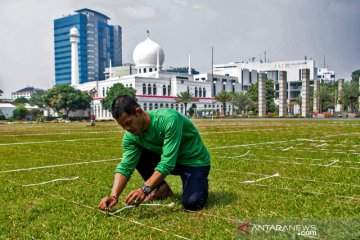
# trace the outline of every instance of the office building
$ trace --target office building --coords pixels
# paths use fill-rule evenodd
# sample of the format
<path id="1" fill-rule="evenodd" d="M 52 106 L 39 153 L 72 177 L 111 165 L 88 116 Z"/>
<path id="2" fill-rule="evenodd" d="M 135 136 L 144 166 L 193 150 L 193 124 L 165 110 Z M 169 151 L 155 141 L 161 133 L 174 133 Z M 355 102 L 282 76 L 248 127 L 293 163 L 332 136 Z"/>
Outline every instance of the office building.
<path id="1" fill-rule="evenodd" d="M 71 84 L 72 66 L 70 35 L 70 30 L 73 29 L 72 33 L 76 33 L 77 43 L 78 67 L 72 69 L 78 69 L 78 80 L 80 84 L 83 83 L 105 79 L 105 68 L 109 67 L 111 62 L 112 66 L 118 66 L 122 65 L 122 28 L 118 25 L 109 25 L 107 21 L 111 19 L 103 14 L 87 8 L 78 10 L 71 14 L 54 20 L 54 39 L 55 61 L 55 84 Z"/>

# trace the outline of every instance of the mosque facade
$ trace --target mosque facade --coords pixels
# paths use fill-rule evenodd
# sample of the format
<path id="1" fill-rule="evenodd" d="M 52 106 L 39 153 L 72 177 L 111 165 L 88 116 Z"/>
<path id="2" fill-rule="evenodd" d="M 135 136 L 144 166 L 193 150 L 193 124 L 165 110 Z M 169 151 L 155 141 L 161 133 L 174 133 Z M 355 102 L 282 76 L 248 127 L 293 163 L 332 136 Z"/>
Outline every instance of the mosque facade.
<path id="1" fill-rule="evenodd" d="M 100 101 L 105 98 L 110 88 L 116 83 L 120 83 L 127 87 L 133 87 L 136 91 L 136 97 L 142 108 L 146 111 L 159 108 L 173 108 L 185 115 L 190 108 L 196 110 L 196 114 L 209 116 L 215 111 L 221 115 L 223 110 L 222 105 L 213 98 L 219 91 L 224 90 L 230 92 L 237 92 L 241 91 L 241 85 L 238 81 L 238 77 L 215 74 L 192 74 L 190 65 L 188 73 L 172 71 L 167 71 L 162 68 L 165 59 L 165 55 L 164 51 L 159 44 L 147 37 L 144 41 L 138 44 L 133 51 L 134 71 L 129 71 L 130 75 L 120 76 L 112 76 L 111 69 L 108 69 L 108 78 L 104 80 L 84 83 L 80 83 L 76 80 L 72 82 L 73 86 L 81 91 L 94 92 L 91 105 L 91 115 L 95 115 L 96 119 L 112 119 L 111 113 L 103 108 Z M 182 92 L 189 92 L 197 101 L 187 104 L 187 110 L 183 103 L 176 103 L 177 96 Z M 231 115 L 234 109 L 232 105 L 227 104 L 226 113 Z"/>

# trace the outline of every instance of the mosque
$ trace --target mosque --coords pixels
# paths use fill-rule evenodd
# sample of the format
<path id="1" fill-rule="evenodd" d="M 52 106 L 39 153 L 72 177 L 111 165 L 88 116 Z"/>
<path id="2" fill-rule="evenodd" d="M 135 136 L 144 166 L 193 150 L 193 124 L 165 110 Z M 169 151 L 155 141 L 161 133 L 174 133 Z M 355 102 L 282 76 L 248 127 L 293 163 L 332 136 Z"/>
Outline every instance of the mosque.
<path id="1" fill-rule="evenodd" d="M 188 71 L 175 71 L 163 69 L 163 65 L 165 58 L 165 53 L 161 46 L 155 42 L 148 36 L 145 40 L 136 46 L 133 52 L 134 67 L 128 66 L 128 72 L 124 75 L 114 76 L 111 66 L 107 70 L 108 79 L 103 80 L 88 82 L 80 84 L 78 75 L 72 76 L 72 81 L 71 85 L 82 91 L 93 92 L 91 107 L 91 115 L 95 115 L 97 120 L 106 119 L 112 119 L 111 113 L 103 108 L 101 104 L 101 100 L 106 97 L 107 93 L 112 86 L 117 83 L 121 83 L 126 87 L 133 87 L 136 91 L 136 97 L 142 108 L 146 111 L 159 108 L 173 108 L 185 115 L 190 108 L 197 111 L 198 114 L 205 115 L 211 115 L 213 111 L 222 114 L 222 105 L 213 98 L 219 91 L 224 90 L 228 92 L 236 92 L 241 91 L 241 85 L 238 81 L 237 77 L 225 75 L 216 75 L 209 73 L 205 73 L 201 74 L 197 73 L 193 74 L 190 64 L 190 55 Z M 77 38 L 78 32 L 75 27 L 70 30 L 70 40 L 72 45 L 72 67 L 76 73 L 76 66 L 73 66 L 78 64 L 77 53 Z M 187 104 L 187 109 L 185 109 L 185 105 L 181 103 L 176 103 L 176 98 L 182 92 L 189 92 L 197 101 Z M 233 110 L 233 106 L 227 103 L 226 114 L 232 114 Z M 125 65 L 122 69 L 126 69 Z"/>

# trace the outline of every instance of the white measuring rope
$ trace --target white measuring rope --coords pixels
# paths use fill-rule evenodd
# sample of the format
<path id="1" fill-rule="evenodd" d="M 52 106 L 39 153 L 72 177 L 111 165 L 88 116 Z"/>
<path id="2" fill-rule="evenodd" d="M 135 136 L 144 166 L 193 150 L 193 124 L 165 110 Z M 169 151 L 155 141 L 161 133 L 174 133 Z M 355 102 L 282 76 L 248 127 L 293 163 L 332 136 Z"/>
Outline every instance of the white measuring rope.
<path id="1" fill-rule="evenodd" d="M 87 138 L 77 139 L 59 140 L 42 141 L 30 142 L 20 142 L 4 143 L 0 144 L 0 146 L 6 146 L 17 145 L 34 144 L 54 143 L 63 142 L 70 142 L 87 141 L 99 140 L 116 139 L 120 137 L 107 137 L 105 138 Z"/>
<path id="2" fill-rule="evenodd" d="M 290 146 L 290 147 L 283 149 L 280 150 L 282 151 L 287 151 L 293 148 L 293 146 Z"/>
<path id="3" fill-rule="evenodd" d="M 157 204 L 159 203 L 153 204 L 147 204 L 145 203 L 137 205 L 139 206 L 133 205 L 129 205 L 122 208 L 112 213 L 108 213 L 111 215 L 115 215 L 127 209 L 134 208 L 140 206 L 158 206 L 165 207 L 174 208 L 175 204 L 173 201 L 172 203 L 168 204 Z"/>
<path id="4" fill-rule="evenodd" d="M 44 182 L 32 184 L 22 185 L 24 187 L 35 186 L 42 185 L 54 182 L 61 181 L 69 181 L 78 179 L 80 177 L 76 176 L 78 177 L 68 178 L 64 178 L 56 179 Z"/>
<path id="5" fill-rule="evenodd" d="M 322 143 L 324 144 L 315 145 L 315 147 L 317 147 L 328 146 L 328 144 L 326 143 Z"/>
<path id="6" fill-rule="evenodd" d="M 250 181 L 245 181 L 242 183 L 251 184 L 249 183 L 254 183 L 267 179 L 277 177 L 281 176 L 280 175 L 279 173 L 275 173 L 274 175 L 264 177 L 256 180 Z"/>
<path id="7" fill-rule="evenodd" d="M 340 161 L 338 160 L 334 160 L 332 163 L 324 165 L 324 167 L 328 167 L 333 165 L 338 162 Z"/>
<path id="8" fill-rule="evenodd" d="M 0 173 L 18 172 L 23 171 L 28 171 L 42 169 L 54 168 L 61 167 L 77 165 L 89 164 L 105 162 L 113 161 L 117 161 L 123 159 L 121 158 L 113 158 L 115 159 L 100 160 L 83 162 L 79 162 L 66 164 L 62 164 L 46 166 L 36 167 L 28 168 L 14 169 L 10 170 L 6 170 L 0 171 Z"/>

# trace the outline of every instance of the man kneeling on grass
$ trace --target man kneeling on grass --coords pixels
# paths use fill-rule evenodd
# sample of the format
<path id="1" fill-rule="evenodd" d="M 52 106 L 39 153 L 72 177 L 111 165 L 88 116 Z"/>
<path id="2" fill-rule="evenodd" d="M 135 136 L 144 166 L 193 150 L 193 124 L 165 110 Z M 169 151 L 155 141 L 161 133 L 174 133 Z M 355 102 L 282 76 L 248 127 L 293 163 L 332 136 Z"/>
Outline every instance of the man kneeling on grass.
<path id="1" fill-rule="evenodd" d="M 107 210 L 118 204 L 118 198 L 124 189 L 133 172 L 136 168 L 144 180 L 144 184 L 139 188 L 130 192 L 125 199 L 125 203 L 137 205 L 144 201 L 166 198 L 174 198 L 172 190 L 165 180 L 165 177 L 170 174 L 181 176 L 183 190 L 182 203 L 185 209 L 190 210 L 198 210 L 203 208 L 208 197 L 208 176 L 210 168 L 210 155 L 203 143 L 197 130 L 191 121 L 185 116 L 172 109 L 164 108 L 145 112 L 137 102 L 135 98 L 127 95 L 123 95 L 115 99 L 112 104 L 112 116 L 122 128 L 127 131 L 124 135 L 122 144 L 123 150 L 123 158 L 115 170 L 115 175 L 112 190 L 110 196 L 104 197 L 101 201 L 98 207 L 102 210 Z"/>

